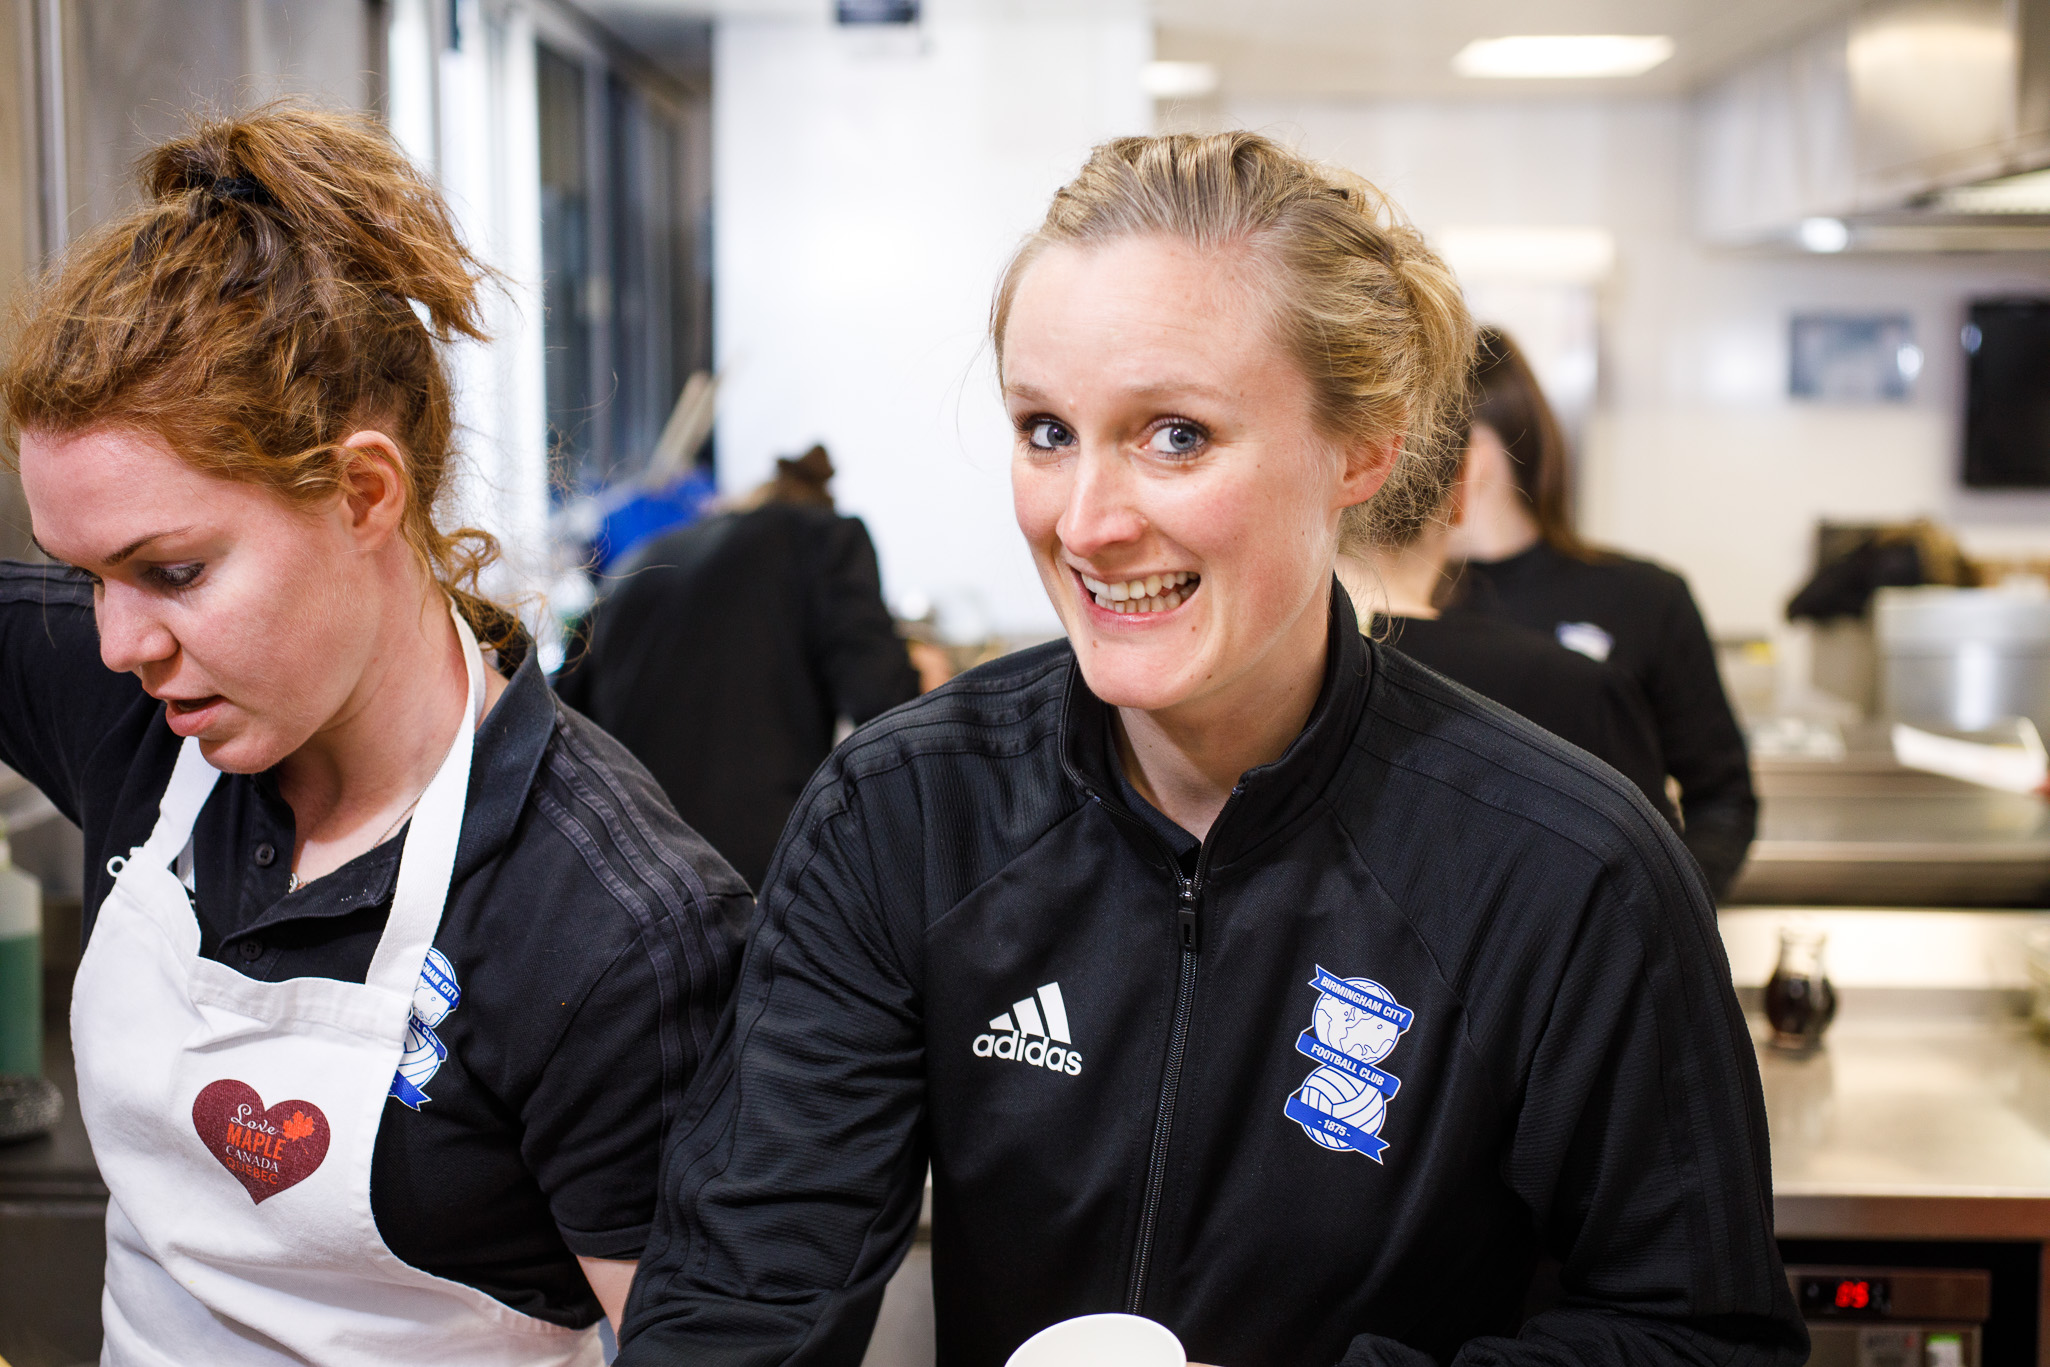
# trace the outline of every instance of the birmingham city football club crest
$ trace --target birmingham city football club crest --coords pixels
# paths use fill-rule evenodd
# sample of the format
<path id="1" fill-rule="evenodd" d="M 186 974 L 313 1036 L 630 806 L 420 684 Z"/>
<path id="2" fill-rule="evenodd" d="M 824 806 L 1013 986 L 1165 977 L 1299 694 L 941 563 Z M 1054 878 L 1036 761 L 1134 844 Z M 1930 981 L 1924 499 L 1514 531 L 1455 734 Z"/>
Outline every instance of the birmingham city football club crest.
<path id="1" fill-rule="evenodd" d="M 1310 1027 L 1296 1040 L 1296 1050 L 1319 1065 L 1284 1103 L 1285 1116 L 1299 1124 L 1312 1141 L 1327 1149 L 1356 1151 L 1379 1163 L 1388 1144 L 1378 1137 L 1385 1121 L 1387 1107 L 1399 1089 L 1401 1081 L 1378 1066 L 1392 1051 L 1414 1018 L 1383 986 L 1367 978 L 1339 978 L 1319 966 L 1310 985 L 1319 992 Z"/>
<path id="2" fill-rule="evenodd" d="M 431 1099 L 425 1089 L 446 1058 L 449 1050 L 435 1030 L 460 1003 L 461 991 L 451 964 L 438 949 L 429 949 L 413 997 L 413 1003 L 401 1057 L 388 1094 L 415 1111 Z"/>

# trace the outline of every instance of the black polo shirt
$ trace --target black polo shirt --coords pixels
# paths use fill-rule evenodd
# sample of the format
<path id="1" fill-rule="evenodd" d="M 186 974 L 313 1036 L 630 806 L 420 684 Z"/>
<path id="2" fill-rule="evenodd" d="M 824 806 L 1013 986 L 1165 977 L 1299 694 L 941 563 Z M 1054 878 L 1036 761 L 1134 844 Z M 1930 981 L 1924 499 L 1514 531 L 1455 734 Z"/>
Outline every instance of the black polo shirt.
<path id="1" fill-rule="evenodd" d="M 1685 579 L 1661 566 L 1604 551 L 1582 560 L 1541 543 L 1503 561 L 1466 563 L 1461 581 L 1465 607 L 1503 617 L 1599 659 L 1637 685 L 1650 708 L 1665 769 L 1679 783 L 1685 842 L 1702 866 L 1713 892 L 1720 893 L 1735 877 L 1755 833 L 1757 806 L 1743 734 L 1725 694 L 1712 642 Z"/>
<path id="2" fill-rule="evenodd" d="M 751 902 L 746 886 L 678 817 L 644 769 L 598 727 L 558 703 L 532 658 L 524 659 L 476 735 L 466 812 L 448 904 L 434 942 L 460 989 L 456 1007 L 431 1028 L 448 1051 L 415 1107 L 388 1098 L 373 1158 L 371 1203 L 381 1236 L 399 1258 L 546 1320 L 582 1327 L 601 1313 L 574 1258 L 638 1259 L 652 1220 L 662 1128 L 710 1041 L 732 983 Z M 113 880 L 107 863 L 148 838 L 181 743 L 135 678 L 101 665 L 89 581 L 68 569 L 0 563 L 0 753 L 85 831 L 86 936 Z M 362 982 L 389 911 L 404 833 L 293 893 L 287 890 L 294 818 L 269 775 L 224 776 L 199 817 L 191 848 L 202 954 L 261 981 L 309 976 Z"/>

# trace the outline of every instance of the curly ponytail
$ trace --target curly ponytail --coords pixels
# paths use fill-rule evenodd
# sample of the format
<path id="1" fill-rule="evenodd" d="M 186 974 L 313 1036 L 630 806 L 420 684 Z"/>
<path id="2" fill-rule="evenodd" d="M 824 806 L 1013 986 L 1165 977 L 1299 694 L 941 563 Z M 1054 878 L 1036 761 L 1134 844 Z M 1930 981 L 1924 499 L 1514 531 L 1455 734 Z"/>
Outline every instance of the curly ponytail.
<path id="1" fill-rule="evenodd" d="M 1310 161 L 1253 132 L 1120 138 L 1097 147 L 1078 175 L 1057 193 L 1041 226 L 1016 253 L 999 283 L 991 313 L 991 335 L 1001 366 L 1005 328 L 1018 283 L 1033 260 L 1050 245 L 1099 243 L 1137 235 L 1169 236 L 1207 248 L 1243 242 L 1266 267 L 1275 290 L 1284 341 L 1313 385 L 1320 426 L 1343 439 L 1402 442 L 1402 454 L 1379 494 L 1347 511 L 1341 525 L 1342 546 L 1413 539 L 1417 527 L 1441 510 L 1458 467 L 1465 380 L 1474 348 L 1474 331 L 1456 278 L 1380 190 L 1349 172 Z"/>
<path id="2" fill-rule="evenodd" d="M 478 576 L 499 555 L 495 538 L 473 527 L 444 531 L 437 514 L 453 494 L 453 408 L 449 376 L 439 348 L 461 337 L 484 340 L 478 288 L 491 273 L 463 246 L 444 200 L 369 117 L 272 105 L 245 117 L 206 121 L 146 154 L 137 167 L 145 202 L 76 245 L 30 297 L 0 375 L 0 432 L 12 457 L 24 430 L 63 435 L 103 425 L 131 426 L 160 436 L 182 459 L 206 473 L 265 486 L 297 506 L 312 506 L 339 493 L 351 454 L 340 445 L 354 431 L 371 426 L 390 434 L 404 457 L 409 488 L 403 535 L 437 582 L 453 596 L 485 644 L 505 649 L 518 638 L 517 618 L 479 589 Z"/>

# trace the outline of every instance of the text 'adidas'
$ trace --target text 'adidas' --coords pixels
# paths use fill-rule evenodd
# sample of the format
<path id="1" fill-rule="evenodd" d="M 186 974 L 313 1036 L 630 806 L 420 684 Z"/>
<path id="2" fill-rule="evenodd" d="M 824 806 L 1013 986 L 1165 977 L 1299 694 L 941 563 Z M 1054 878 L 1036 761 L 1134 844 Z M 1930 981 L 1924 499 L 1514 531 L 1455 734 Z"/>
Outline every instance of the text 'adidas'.
<path id="1" fill-rule="evenodd" d="M 990 1020 L 990 1032 L 975 1036 L 971 1048 L 975 1056 L 1019 1061 L 1069 1076 L 1079 1076 L 1084 1062 L 1081 1053 L 1074 1049 L 1065 1005 L 1058 982 L 1040 986 L 1035 994 L 1014 1003 L 1011 1010 Z"/>

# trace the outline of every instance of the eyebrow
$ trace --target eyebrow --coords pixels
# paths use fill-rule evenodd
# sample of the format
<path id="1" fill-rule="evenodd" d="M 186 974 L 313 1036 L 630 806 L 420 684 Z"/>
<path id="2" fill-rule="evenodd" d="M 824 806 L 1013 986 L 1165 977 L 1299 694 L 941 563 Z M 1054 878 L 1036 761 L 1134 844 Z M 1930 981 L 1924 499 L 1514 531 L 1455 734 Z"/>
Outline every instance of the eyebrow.
<path id="1" fill-rule="evenodd" d="M 1158 384 L 1151 384 L 1119 391 L 1121 396 L 1134 399 L 1155 401 L 1177 397 L 1189 396 L 1224 402 L 1229 398 L 1224 391 L 1203 383 L 1190 381 L 1175 381 Z M 1005 385 L 1005 391 L 1008 395 L 1033 403 L 1052 403 L 1049 395 L 1028 384 L 1018 383 Z"/>
<path id="2" fill-rule="evenodd" d="M 104 559 L 103 563 L 109 567 L 118 566 L 155 540 L 189 531 L 191 527 L 181 527 L 151 533 L 132 541 Z M 69 563 L 49 551 L 32 533 L 30 539 L 37 550 L 51 560 L 61 564 Z"/>

